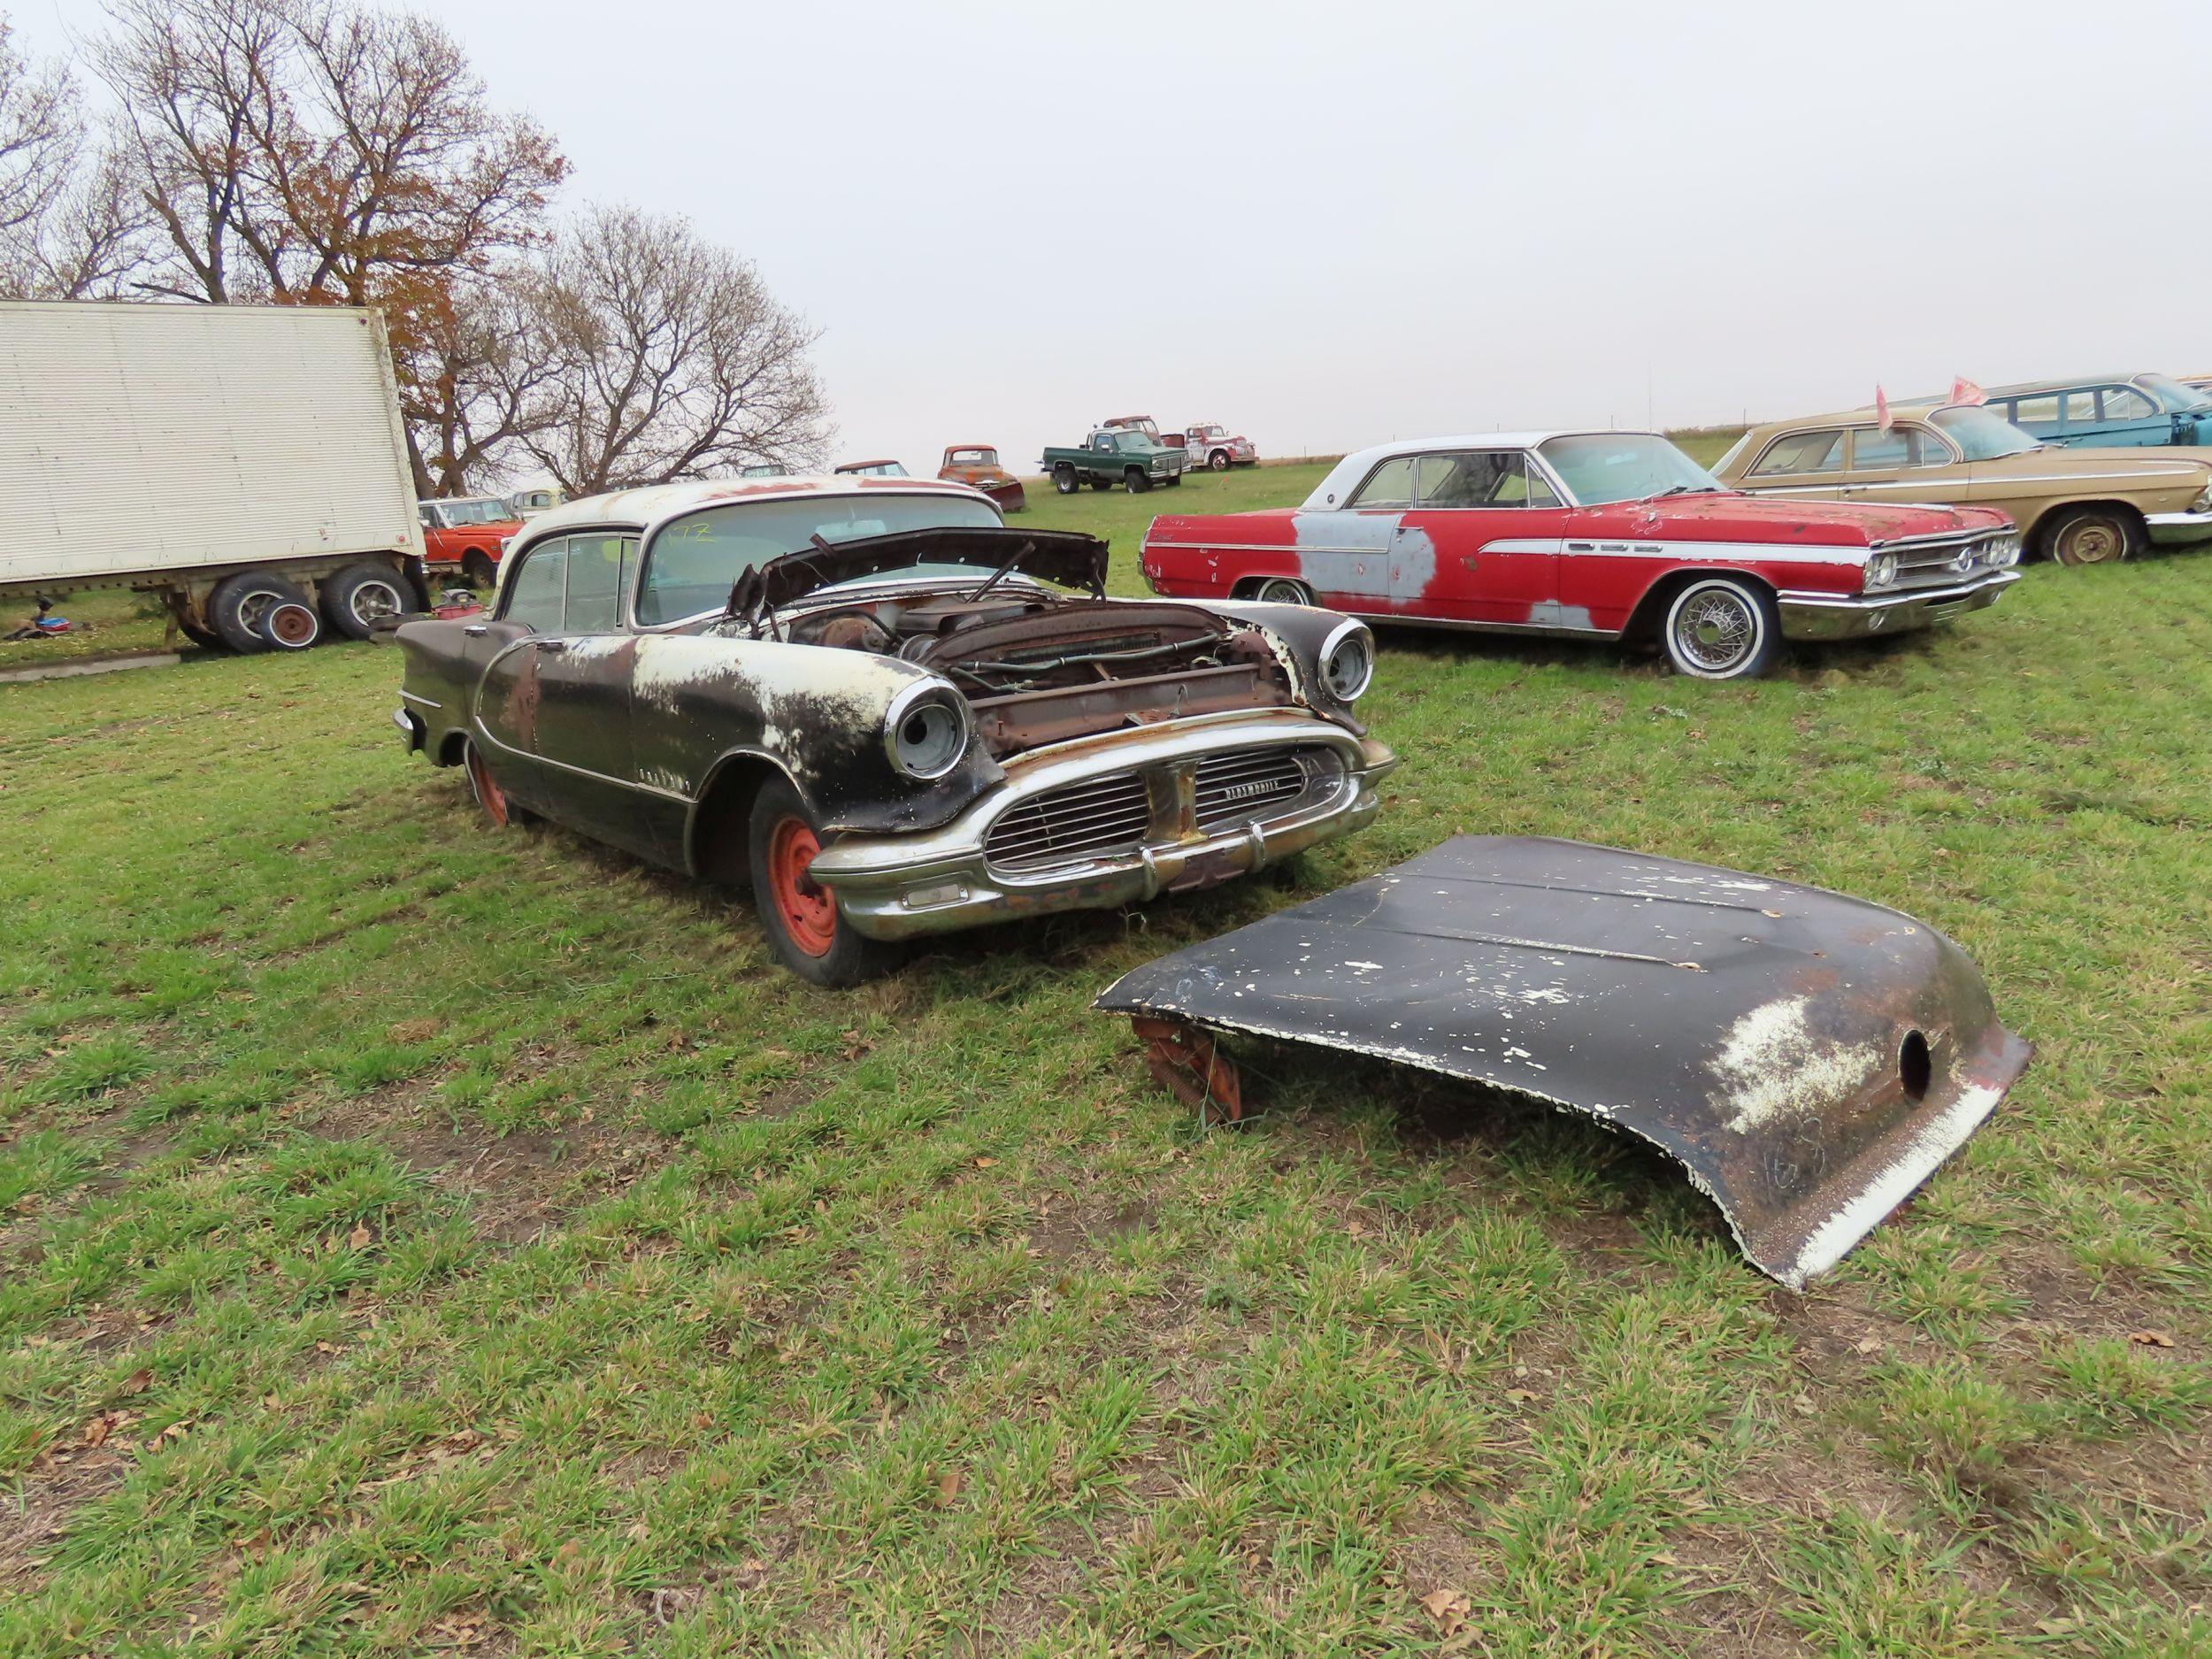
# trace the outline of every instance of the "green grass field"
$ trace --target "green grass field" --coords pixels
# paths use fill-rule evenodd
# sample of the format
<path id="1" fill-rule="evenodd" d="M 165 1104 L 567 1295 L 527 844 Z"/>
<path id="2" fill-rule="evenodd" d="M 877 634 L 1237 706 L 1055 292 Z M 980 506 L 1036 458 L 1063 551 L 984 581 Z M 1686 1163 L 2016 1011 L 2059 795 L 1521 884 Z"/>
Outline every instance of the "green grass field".
<path id="1" fill-rule="evenodd" d="M 1947 632 L 1800 657 L 1772 681 L 1711 687 L 1605 648 L 1389 635 L 1369 717 L 1404 758 L 1376 826 L 1279 873 L 1178 902 L 954 940 L 862 991 L 821 993 L 776 972 L 745 907 L 552 831 L 488 832 L 457 778 L 403 756 L 388 726 L 398 656 L 363 645 L 0 689 L 0 800 L 9 829 L 0 1002 L 0 1655 L 2201 1655 L 2212 1650 L 2212 1100 L 2211 557 L 2103 570 L 2033 569 L 2001 605 Z M 1583 1122 L 1313 1053 L 1243 1049 L 1269 1112 L 1242 1130 L 1206 1132 L 1148 1082 L 1127 1032 L 1086 1005 L 1121 970 L 1405 857 L 1460 831 L 1570 835 L 1807 880 L 1906 908 L 1960 941 L 2038 1056 L 2006 1105 L 1921 1194 L 1804 1298 L 1751 1271 L 1674 1167 Z M 1123 592 L 1149 513 L 1297 500 L 1319 469 L 1264 469 L 1143 497 L 1036 494 L 1031 521 L 1110 534 Z"/>

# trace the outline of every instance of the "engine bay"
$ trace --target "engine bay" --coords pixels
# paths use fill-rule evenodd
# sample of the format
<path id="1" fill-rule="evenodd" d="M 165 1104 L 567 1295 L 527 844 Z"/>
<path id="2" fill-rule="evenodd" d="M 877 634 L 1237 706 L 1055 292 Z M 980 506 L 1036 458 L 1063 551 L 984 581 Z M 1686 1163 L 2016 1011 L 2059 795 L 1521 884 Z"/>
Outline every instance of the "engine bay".
<path id="1" fill-rule="evenodd" d="M 1217 711 L 1286 705 L 1294 702 L 1288 673 L 1260 631 L 1190 605 L 1057 597 L 1032 591 L 885 595 L 816 610 L 788 622 L 784 635 L 794 641 L 889 655 L 945 676 L 967 696 L 987 748 L 999 757 L 1071 738 Z"/>

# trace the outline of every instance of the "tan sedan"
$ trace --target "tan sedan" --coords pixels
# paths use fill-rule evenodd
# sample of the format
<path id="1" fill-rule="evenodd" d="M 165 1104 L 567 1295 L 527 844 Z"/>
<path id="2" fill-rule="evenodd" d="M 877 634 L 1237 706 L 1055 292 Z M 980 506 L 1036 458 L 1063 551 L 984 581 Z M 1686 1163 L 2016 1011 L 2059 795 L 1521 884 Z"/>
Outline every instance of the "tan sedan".
<path id="1" fill-rule="evenodd" d="M 2162 545 L 2212 540 L 2212 450 L 2170 448 L 2150 450 L 2069 449 L 2047 445 L 1978 406 L 1926 404 L 1893 408 L 1891 426 L 1880 430 L 1870 409 L 1764 424 L 1752 428 L 1711 470 L 1733 490 L 1829 500 L 1972 505 L 2000 509 L 2016 519 L 2027 553 L 2071 565 L 2117 561 L 2153 542 Z"/>

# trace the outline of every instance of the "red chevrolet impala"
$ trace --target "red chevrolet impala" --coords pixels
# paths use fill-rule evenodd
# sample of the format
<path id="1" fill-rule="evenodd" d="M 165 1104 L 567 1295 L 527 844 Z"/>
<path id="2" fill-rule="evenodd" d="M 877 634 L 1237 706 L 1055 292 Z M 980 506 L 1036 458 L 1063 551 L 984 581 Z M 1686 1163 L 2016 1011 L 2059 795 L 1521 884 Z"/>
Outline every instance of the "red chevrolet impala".
<path id="1" fill-rule="evenodd" d="M 1824 503 L 1734 495 L 1656 434 L 1555 432 L 1458 437 L 1380 445 L 1345 457 L 1298 509 L 1156 518 L 1142 546 L 1142 569 L 1153 590 L 1164 595 L 1318 604 L 1371 619 L 1602 639 L 1655 637 L 1678 672 L 1715 680 L 1755 676 L 1772 666 L 1783 639 L 1832 639 L 1924 627 L 1992 603 L 2017 576 L 2018 539 L 2003 514 L 1977 508 Z"/>

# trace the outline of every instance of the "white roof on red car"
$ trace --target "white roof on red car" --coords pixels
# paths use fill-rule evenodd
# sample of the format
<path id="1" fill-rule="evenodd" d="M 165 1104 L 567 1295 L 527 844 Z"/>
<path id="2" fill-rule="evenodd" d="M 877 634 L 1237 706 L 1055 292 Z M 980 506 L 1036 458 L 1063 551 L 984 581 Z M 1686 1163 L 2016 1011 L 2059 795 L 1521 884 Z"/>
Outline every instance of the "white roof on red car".
<path id="1" fill-rule="evenodd" d="M 534 542 L 549 532 L 614 524 L 648 526 L 701 508 L 741 501 L 764 501 L 818 495 L 934 495 L 988 500 L 987 495 L 967 485 L 926 478 L 842 474 L 703 480 L 639 487 L 570 501 L 530 520 L 527 533 Z"/>
<path id="2" fill-rule="evenodd" d="M 1318 484 L 1304 503 L 1302 511 L 1320 511 L 1337 506 L 1379 462 L 1402 456 L 1448 450 L 1530 449 L 1549 439 L 1564 435 L 1585 435 L 1589 429 L 1570 429 L 1497 432 L 1403 440 L 1376 445 L 1344 457 Z"/>

